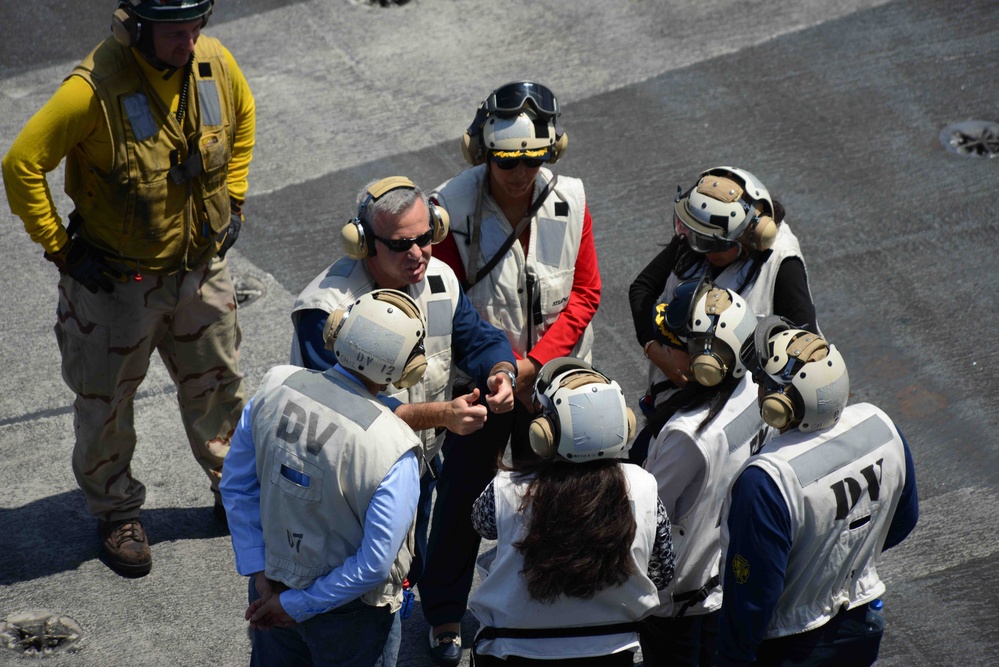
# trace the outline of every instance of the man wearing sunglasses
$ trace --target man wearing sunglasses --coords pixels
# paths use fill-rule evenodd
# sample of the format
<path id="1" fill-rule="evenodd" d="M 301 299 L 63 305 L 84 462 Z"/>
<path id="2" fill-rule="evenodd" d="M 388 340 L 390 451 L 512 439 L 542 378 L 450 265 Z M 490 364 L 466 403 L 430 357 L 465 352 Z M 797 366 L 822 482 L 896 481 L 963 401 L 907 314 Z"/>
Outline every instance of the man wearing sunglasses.
<path id="1" fill-rule="evenodd" d="M 428 467 L 421 483 L 421 502 L 416 524 L 417 549 L 409 580 L 415 586 L 423 569 L 432 495 L 445 431 L 466 435 L 484 426 L 489 410 L 500 415 L 513 410 L 517 362 L 504 333 L 483 320 L 462 291 L 452 269 L 432 256 L 432 245 L 446 230 L 442 212 L 430 204 L 424 191 L 404 177 L 393 177 L 371 182 L 357 194 L 358 215 L 343 228 L 361 237 L 344 245 L 348 255 L 339 259 L 317 276 L 300 294 L 291 312 L 295 332 L 292 344 L 291 363 L 322 371 L 336 364 L 334 352 L 325 347 L 323 333 L 328 317 L 358 297 L 375 289 L 397 289 L 414 298 L 429 321 L 424 350 L 428 367 L 420 383 L 410 387 L 389 386 L 396 414 L 422 437 Z M 456 371 L 463 374 L 459 386 L 471 388 L 452 397 Z"/>
<path id="2" fill-rule="evenodd" d="M 449 211 L 452 221 L 451 232 L 438 247 L 437 256 L 453 268 L 480 315 L 505 332 L 517 356 L 519 399 L 513 412 L 490 416 L 483 429 L 467 436 L 449 435 L 433 518 L 426 570 L 420 585 L 421 603 L 431 628 L 430 647 L 432 658 L 440 665 L 457 665 L 461 657 L 460 621 L 466 609 L 480 537 L 471 524 L 471 505 L 495 474 L 497 457 L 510 441 L 514 458 L 530 453 L 527 434 L 534 410 L 530 394 L 538 369 L 553 358 L 567 356 L 590 360 L 592 341 L 591 322 L 599 303 L 601 285 L 590 218 L 582 182 L 575 178 L 557 177 L 547 168 L 563 155 L 568 139 L 558 120 L 561 110 L 552 91 L 539 83 L 520 81 L 498 87 L 482 103 L 461 141 L 462 153 L 472 167 L 440 186 L 432 197 Z"/>

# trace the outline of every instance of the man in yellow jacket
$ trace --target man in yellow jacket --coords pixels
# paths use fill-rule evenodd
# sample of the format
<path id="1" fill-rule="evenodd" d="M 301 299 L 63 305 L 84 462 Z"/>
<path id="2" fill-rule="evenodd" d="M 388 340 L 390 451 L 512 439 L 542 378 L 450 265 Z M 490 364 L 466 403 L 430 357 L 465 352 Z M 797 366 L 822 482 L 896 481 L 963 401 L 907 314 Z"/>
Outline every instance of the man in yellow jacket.
<path id="1" fill-rule="evenodd" d="M 55 332 L 61 353 L 63 378 L 76 394 L 73 469 L 92 514 L 97 517 L 106 563 L 123 576 L 143 576 L 151 569 L 151 553 L 139 517 L 146 489 L 133 475 L 130 465 L 134 449 L 133 399 L 156 349 L 176 382 L 182 417 L 194 456 L 210 478 L 218 518 L 226 517 L 217 492 L 223 461 L 246 398 L 238 366 L 240 334 L 236 298 L 225 255 L 239 234 L 255 131 L 255 106 L 248 84 L 229 51 L 215 39 L 199 35 L 213 10 L 214 0 L 122 0 L 112 18 L 112 34 L 83 60 L 17 137 L 1 165 L 10 208 L 61 274 Z M 65 190 L 76 206 L 65 225 L 55 208 L 45 176 L 66 158 Z"/>

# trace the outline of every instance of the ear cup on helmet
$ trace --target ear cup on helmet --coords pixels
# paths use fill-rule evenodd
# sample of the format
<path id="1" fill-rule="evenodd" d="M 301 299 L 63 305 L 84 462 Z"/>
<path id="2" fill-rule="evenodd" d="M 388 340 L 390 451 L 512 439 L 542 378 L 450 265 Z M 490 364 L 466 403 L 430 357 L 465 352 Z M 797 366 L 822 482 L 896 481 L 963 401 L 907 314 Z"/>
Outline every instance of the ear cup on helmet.
<path id="1" fill-rule="evenodd" d="M 747 231 L 748 243 L 753 250 L 761 251 L 765 251 L 770 249 L 775 241 L 779 228 L 777 222 L 770 216 L 762 215 L 753 222 Z"/>
<path id="2" fill-rule="evenodd" d="M 765 396 L 761 403 L 761 415 L 765 423 L 777 429 L 783 429 L 797 419 L 794 403 L 785 393 L 772 393 Z"/>
<path id="3" fill-rule="evenodd" d="M 333 350 L 336 337 L 339 332 L 340 325 L 346 312 L 344 309 L 335 309 L 328 317 L 324 328 L 323 337 L 326 350 Z"/>
<path id="4" fill-rule="evenodd" d="M 367 240 L 367 235 L 364 230 L 364 225 L 359 219 L 355 218 L 347 222 L 341 230 L 341 246 L 344 254 L 353 259 L 361 259 L 370 255 L 370 249 Z"/>
<path id="5" fill-rule="evenodd" d="M 630 441 L 634 436 L 636 432 L 636 417 L 634 413 L 631 408 L 626 408 L 627 422 L 628 431 L 627 440 Z"/>
<path id="6" fill-rule="evenodd" d="M 118 43 L 127 48 L 136 45 L 139 40 L 141 25 L 137 17 L 130 10 L 121 5 L 113 14 L 111 27 L 113 36 Z"/>
<path id="7" fill-rule="evenodd" d="M 411 356 L 404 368 L 402 377 L 393 384 L 401 389 L 406 389 L 416 385 L 422 379 L 427 367 L 427 361 L 424 353 L 420 351 Z"/>
<path id="8" fill-rule="evenodd" d="M 552 149 L 551 157 L 548 164 L 554 164 L 561 158 L 568 146 L 568 137 L 566 132 L 562 130 L 561 134 L 557 134 L 556 141 Z"/>
<path id="9" fill-rule="evenodd" d="M 431 202 L 429 206 L 430 220 L 431 227 L 433 231 L 431 244 L 437 244 L 444 240 L 449 231 L 450 225 L 449 213 L 443 208 Z"/>
<path id="10" fill-rule="evenodd" d="M 529 428 L 529 441 L 532 449 L 536 455 L 546 460 L 554 458 L 556 452 L 554 431 L 550 419 L 546 416 L 539 416 L 532 421 Z"/>
<path id="11" fill-rule="evenodd" d="M 463 135 L 460 145 L 462 156 L 471 166 L 476 166 L 484 162 L 480 140 L 477 130 L 474 134 L 467 131 Z"/>
<path id="12" fill-rule="evenodd" d="M 707 387 L 714 387 L 721 383 L 727 374 L 728 368 L 719 357 L 713 354 L 704 354 L 702 353 L 692 357 L 690 361 L 690 367 L 696 381 L 701 385 Z"/>

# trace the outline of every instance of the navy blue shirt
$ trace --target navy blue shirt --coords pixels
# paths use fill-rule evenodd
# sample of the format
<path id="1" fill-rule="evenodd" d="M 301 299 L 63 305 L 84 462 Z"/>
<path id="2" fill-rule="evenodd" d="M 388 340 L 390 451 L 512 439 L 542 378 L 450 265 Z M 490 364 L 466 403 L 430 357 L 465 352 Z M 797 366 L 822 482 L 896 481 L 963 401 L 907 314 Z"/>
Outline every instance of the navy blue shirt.
<path id="1" fill-rule="evenodd" d="M 732 572 L 732 555 L 738 553 L 754 565 L 752 576 L 745 584 L 735 586 L 730 576 L 726 579 L 723 591 L 723 605 L 720 613 L 718 641 L 718 666 L 725 667 L 752 664 L 783 589 L 786 568 L 791 548 L 791 523 L 788 508 L 775 481 L 764 470 L 750 465 L 739 477 L 733 486 L 727 525 L 730 537 L 725 557 L 724 572 Z M 884 546 L 885 550 L 898 544 L 912 531 L 918 519 L 918 504 L 914 466 L 908 443 L 899 431 L 903 443 L 905 460 L 905 481 L 899 502 L 891 521 Z"/>
<path id="2" fill-rule="evenodd" d="M 463 293 L 459 293 L 458 301 L 452 320 L 452 357 L 459 368 L 475 379 L 483 395 L 487 394 L 486 382 L 493 367 L 498 363 L 505 361 L 516 367 L 516 359 L 504 332 L 483 320 Z M 323 333 L 329 313 L 319 309 L 308 309 L 300 312 L 297 334 L 305 368 L 325 370 L 335 365 L 336 361 L 333 351 L 326 349 Z"/>

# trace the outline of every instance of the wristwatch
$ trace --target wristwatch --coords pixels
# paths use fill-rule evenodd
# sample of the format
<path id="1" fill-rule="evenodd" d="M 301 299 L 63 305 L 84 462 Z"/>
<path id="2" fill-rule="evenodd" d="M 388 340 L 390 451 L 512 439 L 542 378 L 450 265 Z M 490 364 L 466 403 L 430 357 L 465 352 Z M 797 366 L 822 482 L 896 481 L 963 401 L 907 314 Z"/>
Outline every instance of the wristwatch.
<path id="1" fill-rule="evenodd" d="M 513 392 L 516 391 L 518 386 L 517 381 L 517 377 L 515 373 L 509 370 L 504 369 L 496 372 L 506 374 L 510 379 Z"/>

